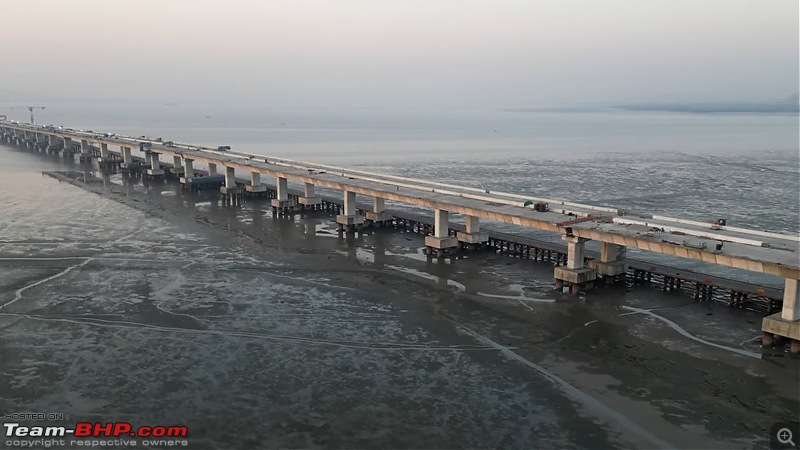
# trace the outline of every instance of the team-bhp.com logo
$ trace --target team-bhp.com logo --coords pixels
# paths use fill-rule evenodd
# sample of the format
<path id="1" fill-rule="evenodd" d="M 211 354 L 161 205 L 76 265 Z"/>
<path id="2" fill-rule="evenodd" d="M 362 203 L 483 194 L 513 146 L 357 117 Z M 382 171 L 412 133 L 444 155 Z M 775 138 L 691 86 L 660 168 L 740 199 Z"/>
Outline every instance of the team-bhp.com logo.
<path id="1" fill-rule="evenodd" d="M 6 437 L 62 437 L 70 435 L 76 437 L 179 437 L 187 437 L 189 429 L 185 426 L 145 426 L 133 427 L 129 422 L 113 422 L 105 423 L 77 422 L 74 427 L 69 429 L 63 426 L 22 426 L 17 423 L 3 423 L 6 430 Z"/>

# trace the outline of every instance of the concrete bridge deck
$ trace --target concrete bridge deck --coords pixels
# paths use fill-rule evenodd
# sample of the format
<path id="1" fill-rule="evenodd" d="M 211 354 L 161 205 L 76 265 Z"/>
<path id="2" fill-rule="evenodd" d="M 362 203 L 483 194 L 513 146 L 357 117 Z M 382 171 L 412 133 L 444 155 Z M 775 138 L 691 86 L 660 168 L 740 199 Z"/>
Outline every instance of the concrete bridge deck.
<path id="1" fill-rule="evenodd" d="M 192 162 L 199 162 L 215 168 L 224 167 L 226 178 L 223 194 L 237 192 L 236 172 L 250 174 L 253 185 L 260 185 L 260 176 L 267 175 L 278 180 L 278 207 L 291 207 L 287 197 L 289 181 L 305 185 L 310 198 L 314 198 L 313 187 L 322 187 L 344 192 L 345 212 L 336 220 L 348 228 L 364 221 L 355 211 L 356 193 L 375 198 L 375 214 L 384 212 L 386 200 L 432 209 L 436 211 L 435 231 L 425 245 L 440 252 L 458 245 L 456 238 L 448 236 L 449 213 L 467 216 L 468 224 L 464 240 L 483 239 L 478 223 L 482 219 L 532 228 L 560 234 L 567 243 L 569 251 L 567 267 L 555 270 L 556 284 L 566 283 L 573 287 L 592 283 L 597 275 L 614 276 L 625 272 L 624 248 L 628 247 L 778 276 L 785 278 L 784 307 L 780 317 L 791 329 L 787 336 L 800 341 L 800 304 L 797 297 L 800 285 L 800 235 L 753 230 L 675 218 L 656 216 L 609 207 L 507 193 L 292 160 L 284 158 L 213 149 L 180 143 L 0 121 L 0 131 L 5 135 L 27 142 L 38 142 L 42 139 L 64 141 L 64 147 L 72 147 L 75 142 L 81 142 L 81 153 L 93 145 L 101 148 L 108 154 L 116 154 L 108 147 L 120 147 L 119 155 L 129 158 L 132 150 L 142 150 L 154 176 L 162 174 L 159 155 L 172 156 L 175 166 L 185 165 L 187 176 L 193 176 Z M 584 243 L 588 240 L 603 242 L 603 250 L 597 266 L 584 267 Z M 548 203 L 549 210 L 538 209 L 535 203 Z"/>

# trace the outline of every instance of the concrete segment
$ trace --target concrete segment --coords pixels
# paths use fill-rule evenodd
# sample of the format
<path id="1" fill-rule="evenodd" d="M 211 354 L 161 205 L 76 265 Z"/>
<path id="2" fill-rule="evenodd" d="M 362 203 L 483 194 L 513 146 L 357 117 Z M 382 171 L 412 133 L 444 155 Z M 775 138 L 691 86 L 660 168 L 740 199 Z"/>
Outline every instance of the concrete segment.
<path id="1" fill-rule="evenodd" d="M 781 315 L 781 319 L 788 321 L 800 321 L 800 280 L 786 278 L 784 288 L 783 305 Z"/>
<path id="2" fill-rule="evenodd" d="M 781 313 L 775 313 L 762 319 L 762 332 L 781 336 L 796 340 L 800 340 L 800 321 L 792 321 L 786 320 L 781 317 Z"/>
<path id="3" fill-rule="evenodd" d="M 188 180 L 188 179 L 192 179 L 194 177 L 193 160 L 188 158 L 183 158 L 183 164 L 184 178 Z"/>
<path id="4" fill-rule="evenodd" d="M 458 246 L 458 240 L 456 237 L 448 236 L 441 237 L 433 236 L 425 236 L 425 243 L 426 247 L 428 247 L 439 250 L 440 249 L 449 249 L 454 248 Z"/>
<path id="5" fill-rule="evenodd" d="M 596 279 L 596 270 L 587 267 L 575 269 L 571 269 L 567 267 L 556 267 L 554 271 L 554 279 L 573 284 L 580 284 L 593 281 Z"/>
<path id="6" fill-rule="evenodd" d="M 283 177 L 278 177 L 276 185 L 277 191 L 277 200 L 282 201 L 288 201 L 288 182 L 287 178 Z"/>

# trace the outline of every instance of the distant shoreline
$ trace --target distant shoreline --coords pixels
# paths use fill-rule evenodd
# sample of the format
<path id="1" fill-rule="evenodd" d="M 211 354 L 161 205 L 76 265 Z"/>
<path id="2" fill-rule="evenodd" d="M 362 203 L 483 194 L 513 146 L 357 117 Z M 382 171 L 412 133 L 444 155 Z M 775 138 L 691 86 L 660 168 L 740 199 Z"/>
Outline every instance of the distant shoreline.
<path id="1" fill-rule="evenodd" d="M 800 104 L 784 102 L 755 102 L 751 103 L 661 103 L 594 106 L 539 107 L 502 109 L 506 112 L 578 112 L 619 111 L 650 112 L 666 112 L 700 114 L 760 114 L 795 115 L 800 114 Z"/>

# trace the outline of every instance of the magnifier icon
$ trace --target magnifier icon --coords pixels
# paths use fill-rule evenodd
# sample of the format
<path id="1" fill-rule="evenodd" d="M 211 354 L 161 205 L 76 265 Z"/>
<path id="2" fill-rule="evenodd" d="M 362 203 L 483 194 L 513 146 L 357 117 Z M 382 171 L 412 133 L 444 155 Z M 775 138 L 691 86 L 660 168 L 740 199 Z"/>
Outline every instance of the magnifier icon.
<path id="1" fill-rule="evenodd" d="M 789 444 L 794 447 L 797 447 L 793 440 L 793 436 L 792 431 L 788 428 L 782 428 L 777 432 L 776 437 L 779 443 L 784 445 Z"/>

